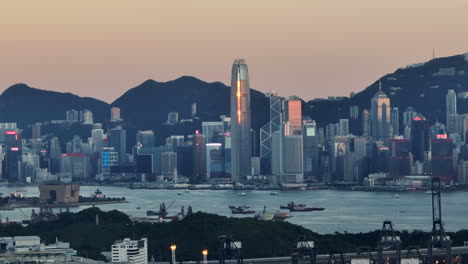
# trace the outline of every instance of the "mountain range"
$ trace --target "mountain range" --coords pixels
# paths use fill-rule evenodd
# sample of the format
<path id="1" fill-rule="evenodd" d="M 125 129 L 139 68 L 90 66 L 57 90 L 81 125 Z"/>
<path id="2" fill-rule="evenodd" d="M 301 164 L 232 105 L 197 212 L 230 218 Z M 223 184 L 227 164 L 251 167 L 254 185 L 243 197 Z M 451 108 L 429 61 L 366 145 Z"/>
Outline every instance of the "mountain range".
<path id="1" fill-rule="evenodd" d="M 189 134 L 200 128 L 203 121 L 218 121 L 220 115 L 229 115 L 230 107 L 230 88 L 219 82 L 208 83 L 191 76 L 184 76 L 175 80 L 164 82 L 148 80 L 129 90 L 110 104 L 93 98 L 81 97 L 73 94 L 48 91 L 32 88 L 25 84 L 14 84 L 0 95 L 0 122 L 15 122 L 28 133 L 26 128 L 30 123 L 65 119 L 65 111 L 71 109 L 81 110 L 87 109 L 93 112 L 95 122 L 101 122 L 107 129 L 110 109 L 114 106 L 120 107 L 127 130 L 129 145 L 134 145 L 136 130 L 154 129 L 158 144 L 162 143 L 167 136 L 173 134 Z M 464 95 L 468 93 L 468 54 L 437 58 L 430 61 L 401 68 L 380 78 L 363 90 L 349 97 L 310 100 L 303 103 L 303 114 L 314 120 L 321 126 L 336 122 L 341 118 L 349 118 L 350 106 L 355 105 L 359 107 L 359 111 L 370 108 L 370 102 L 375 93 L 379 91 L 379 81 L 381 88 L 390 98 L 392 107 L 399 107 L 400 114 L 410 105 L 433 122 L 438 121 L 445 122 L 445 95 L 450 88 L 459 94 L 458 113 L 468 113 L 468 105 Z M 257 130 L 269 120 L 269 99 L 261 92 L 251 89 L 252 128 Z M 180 119 L 190 118 L 191 106 L 193 102 L 197 103 L 197 121 L 174 126 L 164 125 L 168 112 L 178 112 Z"/>

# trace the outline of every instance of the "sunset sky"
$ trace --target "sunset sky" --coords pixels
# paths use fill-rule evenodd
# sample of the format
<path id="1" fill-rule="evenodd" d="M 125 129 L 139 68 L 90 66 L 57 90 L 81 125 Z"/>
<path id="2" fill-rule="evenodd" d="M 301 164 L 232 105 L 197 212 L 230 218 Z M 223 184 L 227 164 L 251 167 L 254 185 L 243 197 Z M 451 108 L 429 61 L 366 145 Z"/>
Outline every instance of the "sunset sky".
<path id="1" fill-rule="evenodd" d="M 111 102 L 127 90 L 150 78 L 159 81 L 171 80 L 188 74 L 209 82 L 220 81 L 229 84 L 231 65 L 236 56 L 245 58 L 249 66 L 251 87 L 265 92 L 273 90 L 284 96 L 296 94 L 305 100 L 332 95 L 348 95 L 353 91 L 360 91 L 381 76 L 403 66 L 431 59 L 433 47 L 437 58 L 468 52 L 468 1 L 412 0 L 377 1 L 373 0 L 306 0 L 302 1 L 238 0 L 233 1 L 213 0 L 160 1 L 156 0 L 75 0 L 3 1 L 0 5 L 0 92 L 15 83 L 21 82 L 37 88 L 73 93 L 83 96 L 89 96 Z"/>

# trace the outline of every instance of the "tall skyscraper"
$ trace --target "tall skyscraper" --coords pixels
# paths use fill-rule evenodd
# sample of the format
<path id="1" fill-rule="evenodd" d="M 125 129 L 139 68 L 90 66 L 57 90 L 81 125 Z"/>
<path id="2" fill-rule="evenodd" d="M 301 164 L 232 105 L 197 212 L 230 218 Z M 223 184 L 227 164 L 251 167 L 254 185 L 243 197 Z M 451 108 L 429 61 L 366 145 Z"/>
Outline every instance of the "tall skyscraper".
<path id="1" fill-rule="evenodd" d="M 121 128 L 114 128 L 110 130 L 109 131 L 109 147 L 115 148 L 114 149 L 117 153 L 118 151 L 118 163 L 121 167 L 126 165 L 126 130 L 125 130 Z"/>
<path id="2" fill-rule="evenodd" d="M 413 157 L 413 161 L 418 161 L 423 163 L 424 161 L 428 160 L 427 154 L 428 154 L 431 148 L 430 144 L 431 144 L 429 124 L 425 117 L 421 115 L 417 115 L 413 120 L 411 127 L 411 150 Z"/>
<path id="3" fill-rule="evenodd" d="M 285 109 L 285 121 L 290 125 L 286 128 L 290 131 L 286 134 L 293 135 L 301 135 L 302 131 L 302 101 L 298 98 L 294 96 L 292 96 L 284 103 L 286 104 Z"/>
<path id="4" fill-rule="evenodd" d="M 112 122 L 116 122 L 121 121 L 120 108 L 116 107 L 112 107 L 111 110 L 111 116 L 110 121 Z"/>
<path id="5" fill-rule="evenodd" d="M 151 130 L 148 130 L 144 131 L 138 131 L 136 135 L 136 142 L 139 143 L 137 142 L 141 143 L 142 147 L 147 148 L 153 148 L 155 145 L 155 139 L 154 132 Z"/>
<path id="6" fill-rule="evenodd" d="M 270 105 L 270 121 L 263 126 L 260 130 L 260 158 L 261 168 L 260 170 L 262 175 L 270 175 L 272 172 L 271 164 L 272 156 L 272 134 L 280 129 L 283 121 L 283 102 L 284 98 L 278 96 L 274 93 L 269 93 L 265 96 L 269 97 Z"/>
<path id="7" fill-rule="evenodd" d="M 349 120 L 347 119 L 340 119 L 339 122 L 339 135 L 342 136 L 347 136 L 349 133 Z"/>
<path id="8" fill-rule="evenodd" d="M 392 133 L 393 131 L 392 137 L 400 134 L 399 131 L 399 112 L 397 107 L 393 107 L 391 110 L 391 121 Z"/>
<path id="9" fill-rule="evenodd" d="M 364 109 L 362 112 L 362 135 L 365 136 L 369 136 L 370 134 L 370 118 L 369 113 L 367 109 Z"/>
<path id="10" fill-rule="evenodd" d="M 391 134 L 389 134 L 390 128 L 390 99 L 383 92 L 379 91 L 374 96 L 371 101 L 371 136 L 376 140 L 387 140 Z"/>
<path id="11" fill-rule="evenodd" d="M 454 90 L 450 89 L 451 90 L 448 90 L 446 97 L 446 123 L 449 119 L 449 116 L 458 114 L 457 113 L 457 96 Z"/>
<path id="12" fill-rule="evenodd" d="M 205 149 L 204 136 L 203 134 L 195 133 L 192 138 L 193 142 L 192 146 L 193 148 L 193 175 L 191 179 L 191 183 L 196 183 L 202 180 L 205 175 L 205 170 L 204 155 Z"/>
<path id="13" fill-rule="evenodd" d="M 251 121 L 250 98 L 250 91 L 248 71 L 247 65 L 244 59 L 236 59 L 233 64 L 232 68 L 231 91 L 231 147 L 232 169 L 231 180 L 234 182 L 238 182 L 251 173 Z"/>
<path id="14" fill-rule="evenodd" d="M 431 162 L 432 164 L 432 177 L 439 177 L 442 181 L 449 182 L 453 180 L 455 175 L 454 166 L 454 155 L 453 140 L 448 138 L 446 134 L 439 134 L 436 138 L 431 140 L 432 156 Z"/>
<path id="15" fill-rule="evenodd" d="M 407 107 L 405 111 L 403 113 L 403 127 L 411 127 L 412 121 L 417 115 L 417 112 L 411 107 Z"/>

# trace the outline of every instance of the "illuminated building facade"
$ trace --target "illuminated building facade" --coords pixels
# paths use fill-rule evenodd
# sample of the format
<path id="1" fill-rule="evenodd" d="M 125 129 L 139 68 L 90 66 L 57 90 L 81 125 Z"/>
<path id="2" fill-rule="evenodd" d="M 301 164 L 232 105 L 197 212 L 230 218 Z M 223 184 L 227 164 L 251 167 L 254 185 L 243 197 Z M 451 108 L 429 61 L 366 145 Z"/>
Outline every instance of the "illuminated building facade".
<path id="1" fill-rule="evenodd" d="M 385 141 L 389 139 L 390 133 L 390 100 L 384 93 L 380 91 L 372 98 L 371 103 L 371 136 L 376 140 L 381 140 Z"/>
<path id="2" fill-rule="evenodd" d="M 231 91 L 231 146 L 232 168 L 231 180 L 234 182 L 238 182 L 250 174 L 251 170 L 251 121 L 250 98 L 250 90 L 247 63 L 242 59 L 236 59 L 233 64 L 232 68 Z"/>

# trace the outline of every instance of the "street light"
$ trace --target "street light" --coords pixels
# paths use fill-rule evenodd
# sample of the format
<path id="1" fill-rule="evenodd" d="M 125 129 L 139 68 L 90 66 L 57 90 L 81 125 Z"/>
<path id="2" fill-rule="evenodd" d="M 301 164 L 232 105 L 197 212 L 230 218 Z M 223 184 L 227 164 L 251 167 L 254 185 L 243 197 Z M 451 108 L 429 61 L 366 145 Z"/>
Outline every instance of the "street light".
<path id="1" fill-rule="evenodd" d="M 205 249 L 202 251 L 203 259 L 203 264 L 207 264 L 208 263 L 207 259 L 208 251 L 209 250 Z"/>
<path id="2" fill-rule="evenodd" d="M 173 243 L 170 247 L 172 254 L 172 263 L 175 264 L 176 262 L 176 254 L 175 256 L 176 245 L 174 244 Z"/>

